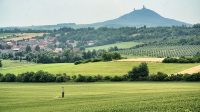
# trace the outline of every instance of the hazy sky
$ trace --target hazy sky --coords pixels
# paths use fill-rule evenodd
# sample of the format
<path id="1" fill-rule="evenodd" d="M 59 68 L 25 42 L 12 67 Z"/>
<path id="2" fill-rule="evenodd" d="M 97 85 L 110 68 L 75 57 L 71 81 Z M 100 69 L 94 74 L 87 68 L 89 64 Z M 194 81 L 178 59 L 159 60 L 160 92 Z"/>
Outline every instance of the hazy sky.
<path id="1" fill-rule="evenodd" d="M 155 11 L 162 15 L 162 16 L 190 23 L 200 23 L 200 0 L 0 0 L 0 27 L 7 26 L 16 26 L 39 25 L 51 24 L 64 23 L 76 23 L 81 24 L 98 22 L 107 20 L 115 18 L 127 13 L 131 12 L 134 8 L 138 9 L 145 5 L 146 7 Z"/>

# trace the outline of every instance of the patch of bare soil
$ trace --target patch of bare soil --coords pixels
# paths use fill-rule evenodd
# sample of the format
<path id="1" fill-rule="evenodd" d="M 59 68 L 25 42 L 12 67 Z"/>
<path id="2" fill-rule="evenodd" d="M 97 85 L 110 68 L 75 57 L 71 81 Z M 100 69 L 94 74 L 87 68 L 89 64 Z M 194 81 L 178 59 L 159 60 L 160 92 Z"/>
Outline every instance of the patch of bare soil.
<path id="1" fill-rule="evenodd" d="M 178 73 L 181 74 L 187 74 L 185 73 L 190 74 L 191 74 L 200 72 L 200 65 L 193 67 L 180 72 Z"/>

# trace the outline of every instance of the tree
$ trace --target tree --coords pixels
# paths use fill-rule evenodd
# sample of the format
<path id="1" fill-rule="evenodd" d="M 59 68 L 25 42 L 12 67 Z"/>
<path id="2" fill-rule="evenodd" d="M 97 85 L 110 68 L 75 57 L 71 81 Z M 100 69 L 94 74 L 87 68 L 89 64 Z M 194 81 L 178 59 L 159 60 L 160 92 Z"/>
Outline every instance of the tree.
<path id="1" fill-rule="evenodd" d="M 26 47 L 26 51 L 27 53 L 32 51 L 31 47 L 28 45 Z"/>
<path id="2" fill-rule="evenodd" d="M 4 66 L 2 65 L 2 61 L 0 59 L 0 67 Z"/>
<path id="3" fill-rule="evenodd" d="M 119 53 L 115 52 L 114 52 L 112 56 L 112 58 L 116 60 L 121 59 L 121 55 Z"/>
<path id="4" fill-rule="evenodd" d="M 38 44 L 35 48 L 36 51 L 40 51 L 40 48 Z"/>
<path id="5" fill-rule="evenodd" d="M 133 68 L 132 70 L 128 72 L 128 78 L 130 78 L 132 80 L 138 80 L 139 78 L 143 78 L 148 76 L 149 75 L 149 71 L 148 67 L 146 63 L 142 63 L 137 67 Z"/>
<path id="6" fill-rule="evenodd" d="M 104 53 L 102 56 L 103 61 L 112 61 L 112 54 L 110 53 Z"/>
<path id="7" fill-rule="evenodd" d="M 8 73 L 3 77 L 5 78 L 5 82 L 15 82 L 16 80 L 16 76 L 14 74 Z"/>

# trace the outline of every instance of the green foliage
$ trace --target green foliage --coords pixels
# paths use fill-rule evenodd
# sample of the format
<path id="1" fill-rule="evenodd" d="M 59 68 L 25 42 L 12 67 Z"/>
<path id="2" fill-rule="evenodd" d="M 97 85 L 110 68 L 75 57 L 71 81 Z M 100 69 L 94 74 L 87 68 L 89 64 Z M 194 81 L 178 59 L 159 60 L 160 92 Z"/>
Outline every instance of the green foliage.
<path id="1" fill-rule="evenodd" d="M 99 58 L 93 58 L 91 59 L 83 60 L 77 61 L 73 64 L 77 65 L 80 64 L 85 64 L 91 62 L 99 62 L 103 60 Z"/>
<path id="2" fill-rule="evenodd" d="M 35 48 L 36 51 L 40 51 L 40 48 L 38 44 Z"/>
<path id="3" fill-rule="evenodd" d="M 4 75 L 0 73 L 0 82 L 4 82 L 5 80 Z"/>
<path id="4" fill-rule="evenodd" d="M 200 28 L 200 24 L 195 24 L 194 23 L 193 28 Z"/>
<path id="5" fill-rule="evenodd" d="M 169 58 L 169 57 L 164 59 L 163 62 L 164 63 L 200 63 L 200 56 L 196 56 L 192 57 L 187 57 L 173 58 Z"/>
<path id="6" fill-rule="evenodd" d="M 149 75 L 149 71 L 148 67 L 146 63 L 141 63 L 138 67 L 134 67 L 131 71 L 128 72 L 128 77 L 132 80 L 138 80 L 139 78 L 146 77 Z"/>
<path id="7" fill-rule="evenodd" d="M 56 80 L 54 81 L 59 82 L 66 82 L 70 80 L 70 76 L 68 76 L 65 74 L 56 74 Z"/>
<path id="8" fill-rule="evenodd" d="M 155 75 L 150 75 L 149 78 L 150 81 L 165 81 L 168 76 L 167 74 L 160 72 L 159 72 Z"/>
<path id="9" fill-rule="evenodd" d="M 103 61 L 112 61 L 112 54 L 110 53 L 104 53 L 102 56 Z"/>
<path id="10" fill-rule="evenodd" d="M 114 76 L 109 80 L 111 81 L 115 81 L 113 82 L 117 81 L 115 82 L 124 81 L 127 80 L 122 76 Z"/>
<path id="11" fill-rule="evenodd" d="M 33 76 L 36 74 L 33 72 L 27 72 L 25 73 L 19 74 L 17 77 L 17 81 L 22 82 L 33 82 Z"/>
<path id="12" fill-rule="evenodd" d="M 26 47 L 26 51 L 27 53 L 32 51 L 31 47 L 28 45 Z"/>
<path id="13" fill-rule="evenodd" d="M 3 65 L 2 64 L 2 60 L 0 60 L 0 69 Z"/>
<path id="14" fill-rule="evenodd" d="M 116 52 L 112 53 L 109 53 L 107 52 L 102 55 L 102 59 L 103 61 L 107 61 L 118 60 L 122 58 L 120 54 Z"/>
<path id="15" fill-rule="evenodd" d="M 4 81 L 7 82 L 15 82 L 16 80 L 16 75 L 9 73 L 7 73 L 4 77 Z"/>
<path id="16" fill-rule="evenodd" d="M 159 71 L 156 75 L 152 75 L 148 76 L 148 74 L 144 72 L 138 71 L 138 68 L 140 68 L 140 70 L 146 70 L 146 65 L 141 64 L 141 66 L 139 67 L 135 67 L 137 68 L 137 72 L 135 71 L 136 69 L 133 69 L 132 73 L 129 72 L 128 75 L 114 76 L 109 76 L 95 75 L 91 75 L 85 76 L 87 75 L 81 75 L 75 76 L 75 75 L 71 77 L 66 75 L 67 74 L 53 74 L 46 72 L 42 71 L 34 72 L 28 72 L 20 74 L 17 76 L 14 74 L 7 73 L 5 76 L 2 74 L 0 74 L 0 82 L 66 82 L 70 81 L 81 82 L 88 82 L 107 81 L 111 81 L 115 82 L 124 81 L 200 81 L 200 71 L 199 73 L 189 74 L 181 74 L 173 75 L 173 74 L 168 76 L 167 74 L 160 72 Z M 137 75 L 139 76 L 136 76 Z"/>
<path id="17" fill-rule="evenodd" d="M 200 81 L 200 71 L 199 73 L 195 73 L 190 75 L 188 74 L 184 75 L 184 80 L 187 81 Z"/>

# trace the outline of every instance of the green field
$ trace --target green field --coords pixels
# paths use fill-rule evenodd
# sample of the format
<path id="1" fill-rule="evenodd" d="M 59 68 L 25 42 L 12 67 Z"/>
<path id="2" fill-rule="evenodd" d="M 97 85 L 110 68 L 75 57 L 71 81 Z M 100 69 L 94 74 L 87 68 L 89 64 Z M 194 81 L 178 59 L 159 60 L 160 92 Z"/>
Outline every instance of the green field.
<path id="1" fill-rule="evenodd" d="M 0 69 L 0 73 L 4 73 L 2 74 L 9 73 L 16 73 L 14 74 L 23 73 L 29 71 L 33 71 L 35 72 L 41 70 L 48 71 L 48 72 L 56 74 L 57 73 L 66 73 L 69 75 L 76 75 L 80 74 L 85 75 L 99 75 L 97 74 L 104 75 L 124 75 L 134 67 L 139 65 L 141 63 L 139 62 L 107 62 L 89 63 L 85 64 L 75 65 L 72 63 L 51 64 L 32 64 L 22 63 L 15 61 L 10 61 L 4 60 L 3 63 L 4 67 Z M 169 74 L 176 73 L 195 66 L 200 65 L 198 64 L 175 64 L 159 63 L 155 63 L 151 62 L 153 63 L 148 63 L 149 68 L 151 73 L 163 72 Z"/>
<path id="2" fill-rule="evenodd" d="M 7 38 L 7 36 L 10 36 L 16 33 L 0 33 L 0 39 L 3 38 Z"/>
<path id="3" fill-rule="evenodd" d="M 157 82 L 136 82 L 132 83 L 130 82 L 112 83 L 106 82 L 108 83 L 0 83 L 0 111 L 3 112 L 142 112 L 146 111 L 157 112 L 192 112 L 190 111 L 196 112 L 200 111 L 200 83 L 169 82 L 163 82 L 165 83 Z M 61 99 L 61 87 L 65 87 L 65 98 Z"/>
<path id="4" fill-rule="evenodd" d="M 86 48 L 86 50 L 91 50 L 95 49 L 96 50 L 103 49 L 107 50 L 111 47 L 117 46 L 119 48 L 130 48 L 140 44 L 141 44 L 143 43 L 133 42 L 121 42 L 119 43 L 111 44 L 100 46 Z"/>

